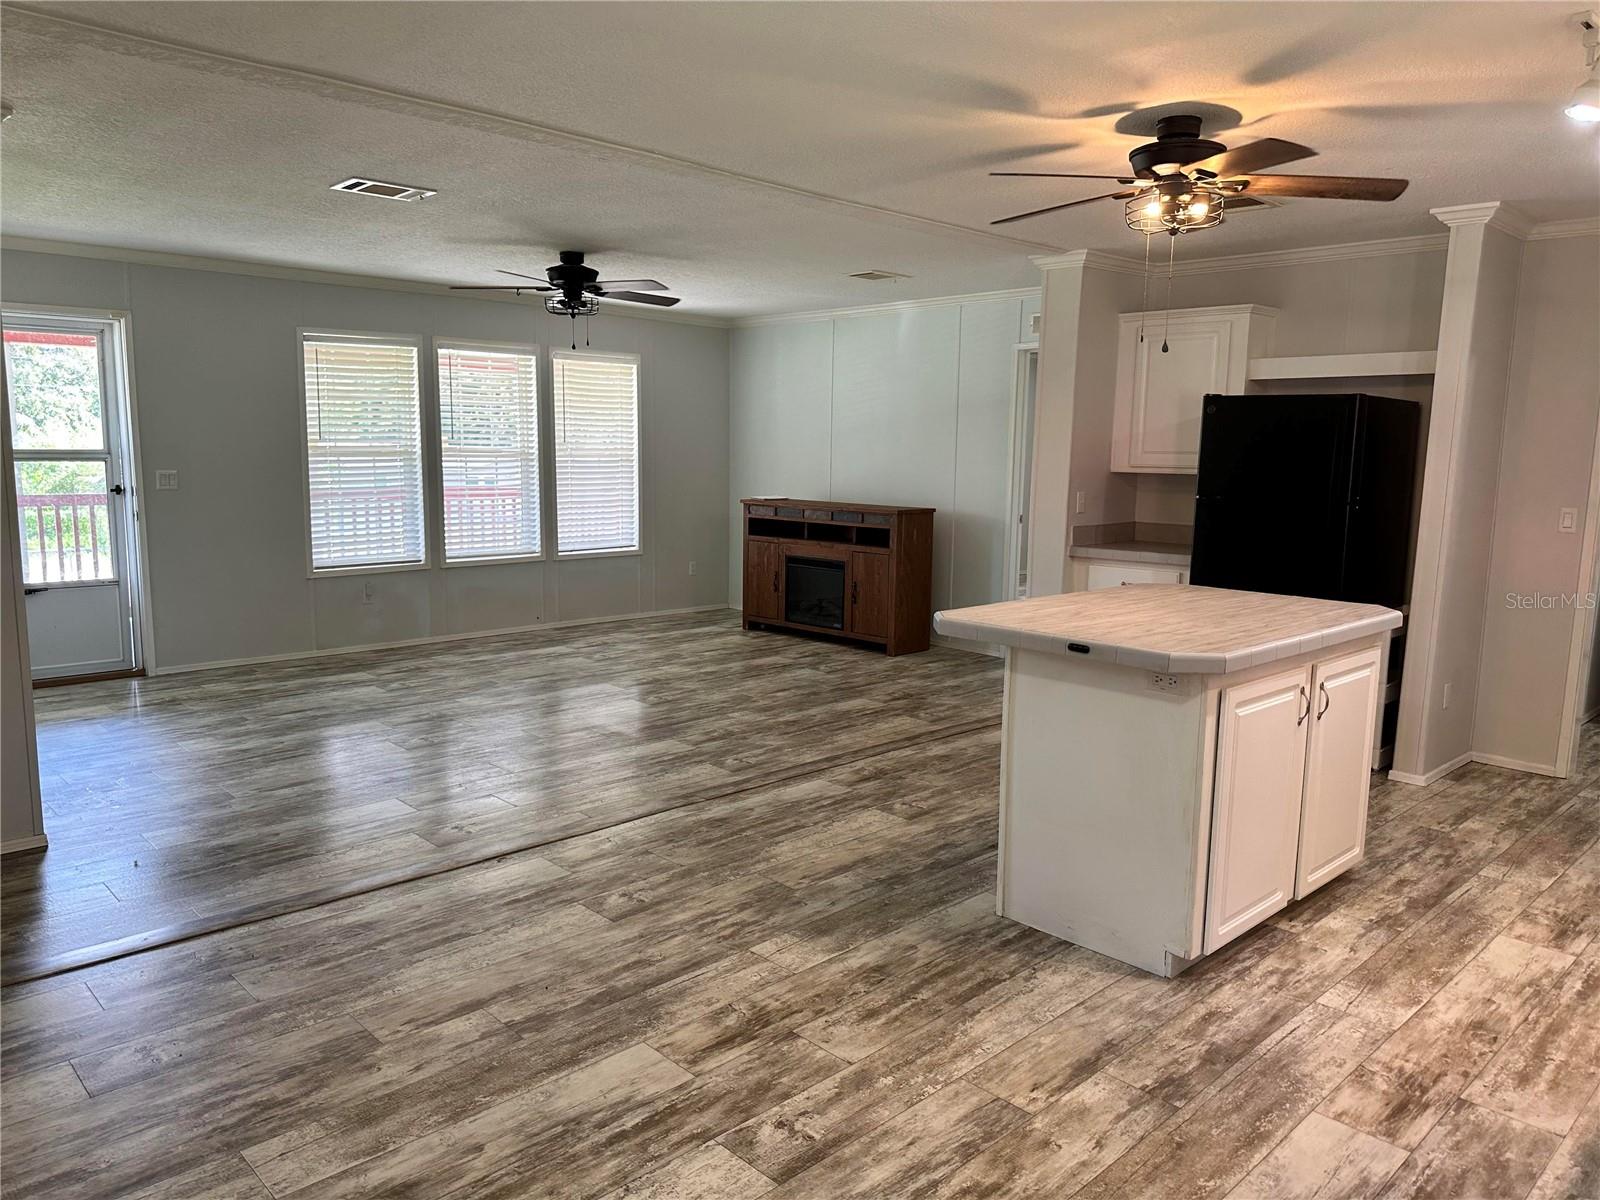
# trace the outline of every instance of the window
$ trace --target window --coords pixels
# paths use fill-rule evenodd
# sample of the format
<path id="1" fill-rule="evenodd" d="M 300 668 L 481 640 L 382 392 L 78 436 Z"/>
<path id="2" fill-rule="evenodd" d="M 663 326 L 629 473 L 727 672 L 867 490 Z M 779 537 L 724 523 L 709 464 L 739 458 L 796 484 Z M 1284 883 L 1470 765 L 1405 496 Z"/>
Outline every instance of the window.
<path id="1" fill-rule="evenodd" d="M 438 349 L 438 384 L 445 561 L 536 555 L 541 554 L 540 491 L 536 358 L 531 351 L 454 344 Z"/>
<path id="2" fill-rule="evenodd" d="M 419 357 L 417 345 L 353 337 L 303 335 L 308 512 L 313 571 L 424 564 L 426 550 L 422 470 Z"/>
<path id="3" fill-rule="evenodd" d="M 630 551 L 639 549 L 639 436 L 638 359 L 631 357 L 558 353 L 552 356 L 558 549 L 560 554 Z"/>

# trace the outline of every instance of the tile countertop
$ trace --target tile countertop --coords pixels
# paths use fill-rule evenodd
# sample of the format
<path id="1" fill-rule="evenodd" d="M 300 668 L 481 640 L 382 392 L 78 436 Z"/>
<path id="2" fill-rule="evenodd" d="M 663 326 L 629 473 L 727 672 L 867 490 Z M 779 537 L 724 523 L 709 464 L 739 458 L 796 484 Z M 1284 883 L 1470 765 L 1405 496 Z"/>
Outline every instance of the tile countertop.
<path id="1" fill-rule="evenodd" d="M 1070 557 L 1088 560 L 1102 560 L 1180 566 L 1190 565 L 1193 549 L 1184 543 L 1152 541 L 1119 541 L 1095 545 L 1071 546 Z"/>
<path id="2" fill-rule="evenodd" d="M 1192 586 L 1147 584 L 1072 593 L 945 611 L 934 614 L 935 629 L 944 635 L 1155 671 L 1219 674 L 1261 665 L 1399 627 L 1402 613 L 1379 606 Z"/>

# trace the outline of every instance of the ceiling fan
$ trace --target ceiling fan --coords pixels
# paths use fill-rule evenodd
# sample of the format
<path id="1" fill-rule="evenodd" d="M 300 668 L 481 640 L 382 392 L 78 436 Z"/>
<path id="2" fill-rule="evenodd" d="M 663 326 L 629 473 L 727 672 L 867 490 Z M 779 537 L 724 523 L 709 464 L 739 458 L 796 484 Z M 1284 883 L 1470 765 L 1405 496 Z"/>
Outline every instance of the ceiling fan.
<path id="1" fill-rule="evenodd" d="M 544 279 L 502 269 L 499 273 L 526 281 L 518 284 L 496 285 L 454 285 L 450 290 L 508 291 L 518 295 L 529 292 L 545 294 L 544 304 L 547 311 L 556 315 L 569 315 L 575 322 L 578 316 L 591 316 L 598 312 L 600 299 L 623 301 L 667 307 L 680 303 L 678 297 L 654 294 L 666 291 L 666 284 L 650 279 L 600 280 L 598 271 L 584 264 L 584 251 L 564 250 L 559 253 L 559 263 L 548 268 Z"/>
<path id="2" fill-rule="evenodd" d="M 1202 118 L 1187 113 L 1161 116 L 1156 125 L 1156 141 L 1137 146 L 1129 153 L 1130 172 L 1124 175 L 1086 175 L 1020 171 L 990 172 L 995 176 L 1114 180 L 1131 188 L 1036 209 L 990 222 L 996 226 L 1107 199 L 1124 200 L 1128 226 L 1140 232 L 1177 234 L 1220 224 L 1225 210 L 1261 206 L 1256 196 L 1326 198 L 1391 202 L 1407 189 L 1407 179 L 1335 176 L 1263 175 L 1255 172 L 1317 155 L 1309 147 L 1271 137 L 1233 148 L 1201 137 Z"/>

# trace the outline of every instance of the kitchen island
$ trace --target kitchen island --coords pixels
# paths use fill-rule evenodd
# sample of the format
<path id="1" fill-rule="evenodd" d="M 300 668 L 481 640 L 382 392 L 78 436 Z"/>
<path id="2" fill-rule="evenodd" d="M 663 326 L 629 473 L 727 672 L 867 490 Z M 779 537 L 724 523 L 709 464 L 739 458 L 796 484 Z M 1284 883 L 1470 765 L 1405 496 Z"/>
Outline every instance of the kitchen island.
<path id="1" fill-rule="evenodd" d="M 1135 585 L 939 612 L 934 627 L 945 636 L 1006 646 L 997 909 L 999 914 L 1161 975 L 1171 976 L 1362 861 L 1370 767 L 1389 633 L 1401 623 L 1401 613 L 1379 606 L 1187 586 Z"/>

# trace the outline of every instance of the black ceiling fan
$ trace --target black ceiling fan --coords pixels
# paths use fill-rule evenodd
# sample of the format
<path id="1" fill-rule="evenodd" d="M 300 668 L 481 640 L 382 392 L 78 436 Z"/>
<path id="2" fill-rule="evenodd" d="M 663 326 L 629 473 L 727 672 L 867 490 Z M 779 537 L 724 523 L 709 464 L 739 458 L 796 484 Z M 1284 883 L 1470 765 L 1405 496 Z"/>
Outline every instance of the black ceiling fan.
<path id="1" fill-rule="evenodd" d="M 559 253 L 559 263 L 548 268 L 544 279 L 507 270 L 498 272 L 529 282 L 506 285 L 454 285 L 451 290 L 509 291 L 518 294 L 529 292 L 548 294 L 545 303 L 549 312 L 574 316 L 591 315 L 598 310 L 598 299 L 616 300 L 667 307 L 679 304 L 679 298 L 655 294 L 666 290 L 666 285 L 652 279 L 600 280 L 598 271 L 584 264 L 584 251 L 564 250 Z"/>
<path id="2" fill-rule="evenodd" d="M 1309 147 L 1278 139 L 1263 139 L 1233 148 L 1201 136 L 1202 118 L 1187 113 L 1162 116 L 1156 123 L 1156 141 L 1138 146 L 1129 153 L 1130 172 L 1122 175 L 1087 175 L 1021 171 L 992 171 L 993 176 L 1112 180 L 1131 188 L 1045 207 L 992 221 L 995 226 L 1104 200 L 1146 201 L 1129 209 L 1129 224 L 1140 231 L 1177 233 L 1218 223 L 1224 210 L 1261 205 L 1255 196 L 1325 198 L 1392 202 L 1407 189 L 1407 179 L 1335 176 L 1262 175 L 1255 172 L 1317 155 Z M 1135 224 L 1136 218 L 1149 218 L 1144 224 Z"/>

